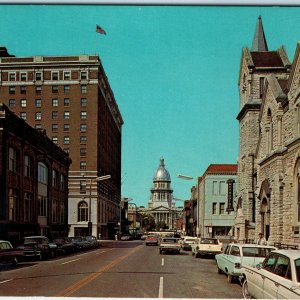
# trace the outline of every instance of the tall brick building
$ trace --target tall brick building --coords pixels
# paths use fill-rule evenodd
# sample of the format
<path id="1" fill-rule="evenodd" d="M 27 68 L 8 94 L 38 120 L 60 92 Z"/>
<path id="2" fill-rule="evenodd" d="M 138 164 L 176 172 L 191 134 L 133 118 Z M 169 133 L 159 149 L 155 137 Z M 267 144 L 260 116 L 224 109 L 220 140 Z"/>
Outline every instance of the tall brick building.
<path id="1" fill-rule="evenodd" d="M 38 129 L 44 129 L 49 137 L 65 151 L 69 153 L 72 160 L 69 176 L 69 209 L 68 214 L 70 229 L 69 235 L 87 235 L 90 231 L 87 225 L 91 225 L 92 235 L 101 235 L 105 237 L 113 237 L 118 219 L 121 188 L 121 130 L 123 123 L 122 117 L 100 60 L 98 56 L 90 55 L 68 56 L 47 56 L 15 57 L 2 50 L 0 60 L 0 91 L 1 99 L 12 110 L 32 126 Z M 111 179 L 97 182 L 96 178 L 107 174 L 111 175 Z"/>
<path id="2" fill-rule="evenodd" d="M 259 231 L 263 233 L 269 242 L 300 243 L 299 229 L 300 223 L 300 92 L 300 55 L 300 45 L 298 44 L 293 60 L 291 64 L 283 46 L 273 52 L 268 49 L 261 18 L 259 16 L 251 49 L 243 48 L 239 77 L 240 111 L 237 117 L 240 125 L 240 149 L 238 167 L 238 177 L 237 216 L 235 222 L 235 236 L 237 240 L 252 239 L 258 236 Z"/>

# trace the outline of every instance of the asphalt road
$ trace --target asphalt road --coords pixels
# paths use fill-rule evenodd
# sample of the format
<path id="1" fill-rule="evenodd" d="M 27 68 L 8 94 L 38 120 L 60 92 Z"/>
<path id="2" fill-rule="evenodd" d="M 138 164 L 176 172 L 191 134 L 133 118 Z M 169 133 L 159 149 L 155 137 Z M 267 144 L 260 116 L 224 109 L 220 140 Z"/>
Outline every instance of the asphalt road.
<path id="1" fill-rule="evenodd" d="M 158 246 L 146 246 L 140 241 L 103 241 L 101 248 L 68 256 L 63 256 L 43 261 L 27 261 L 20 264 L 17 269 L 12 269 L 1 271 L 0 276 L 0 296 L 20 296 L 77 297 L 152 298 L 224 298 L 232 299 L 242 298 L 241 286 L 237 283 L 228 284 L 226 276 L 217 274 L 216 267 L 214 259 L 193 257 L 189 251 L 182 251 L 180 255 L 168 254 L 159 255 Z"/>

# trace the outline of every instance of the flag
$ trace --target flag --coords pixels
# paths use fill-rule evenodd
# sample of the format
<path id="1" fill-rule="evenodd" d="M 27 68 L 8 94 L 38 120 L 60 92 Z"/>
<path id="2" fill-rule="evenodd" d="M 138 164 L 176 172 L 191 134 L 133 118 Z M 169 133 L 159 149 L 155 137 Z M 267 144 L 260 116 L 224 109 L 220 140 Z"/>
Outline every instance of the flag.
<path id="1" fill-rule="evenodd" d="M 96 32 L 102 34 L 106 35 L 106 34 L 105 30 L 98 25 L 96 25 Z"/>

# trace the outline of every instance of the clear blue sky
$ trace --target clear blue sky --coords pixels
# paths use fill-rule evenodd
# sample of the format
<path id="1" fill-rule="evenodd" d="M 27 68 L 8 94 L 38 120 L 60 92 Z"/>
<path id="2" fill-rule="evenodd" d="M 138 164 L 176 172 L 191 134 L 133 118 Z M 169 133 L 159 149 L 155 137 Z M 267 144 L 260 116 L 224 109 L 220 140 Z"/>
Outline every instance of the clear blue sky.
<path id="1" fill-rule="evenodd" d="M 239 98 L 237 84 L 242 47 L 251 46 L 257 19 L 261 14 L 269 49 L 275 50 L 284 45 L 292 61 L 297 43 L 300 39 L 300 7 L 248 7 L 158 6 L 87 6 L 71 5 L 67 6 L 41 5 L 0 5 L 0 45 L 6 46 L 10 53 L 18 56 L 45 55 L 60 55 L 99 54 L 124 120 L 122 147 L 122 195 L 133 198 L 136 204 L 146 206 L 149 199 L 153 176 L 158 167 L 160 157 L 164 157 L 166 166 L 170 173 L 175 198 L 190 199 L 190 187 L 196 183 L 196 178 L 204 173 L 209 164 L 218 163 L 237 163 L 239 133 L 237 117 L 239 109 Z M 178 173 L 193 176 L 195 180 L 185 181 L 177 178 Z M 95 32 L 96 23 L 104 28 L 108 35 L 100 35 Z"/>

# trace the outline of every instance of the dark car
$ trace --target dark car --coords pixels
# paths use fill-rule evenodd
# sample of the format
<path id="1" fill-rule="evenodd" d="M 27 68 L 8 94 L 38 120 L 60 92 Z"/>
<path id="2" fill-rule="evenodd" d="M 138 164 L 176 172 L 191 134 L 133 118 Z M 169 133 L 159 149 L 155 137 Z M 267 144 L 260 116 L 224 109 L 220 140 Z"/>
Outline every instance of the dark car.
<path id="1" fill-rule="evenodd" d="M 22 258 L 23 254 L 23 250 L 18 249 L 14 248 L 13 247 L 9 241 L 1 240 L 0 241 L 0 267 L 8 265 L 13 265 L 13 266 L 17 265 L 18 261 Z"/>
<path id="2" fill-rule="evenodd" d="M 99 247 L 99 243 L 96 237 L 94 236 L 87 236 L 86 235 L 85 240 L 89 242 L 91 248 L 95 248 Z"/>
<path id="3" fill-rule="evenodd" d="M 132 236 L 128 234 L 125 234 L 121 236 L 121 240 L 124 241 L 134 240 L 133 239 L 133 237 Z"/>
<path id="4" fill-rule="evenodd" d="M 87 249 L 91 247 L 90 244 L 84 237 L 80 236 L 74 236 L 76 237 L 72 237 L 68 238 L 73 242 L 71 243 L 74 243 L 76 250 L 80 251 L 81 250 Z"/>
<path id="5" fill-rule="evenodd" d="M 46 257 L 53 257 L 55 254 L 57 250 L 57 246 L 55 243 L 51 243 L 49 239 L 47 237 L 43 236 L 30 236 L 24 238 L 24 257 L 30 257 L 37 258 L 41 260 L 45 258 Z"/>
<path id="6" fill-rule="evenodd" d="M 71 253 L 75 251 L 76 249 L 75 245 L 70 238 L 66 237 L 59 237 L 61 238 L 56 238 L 52 241 L 57 245 L 57 252 L 63 254 L 67 253 Z"/>

